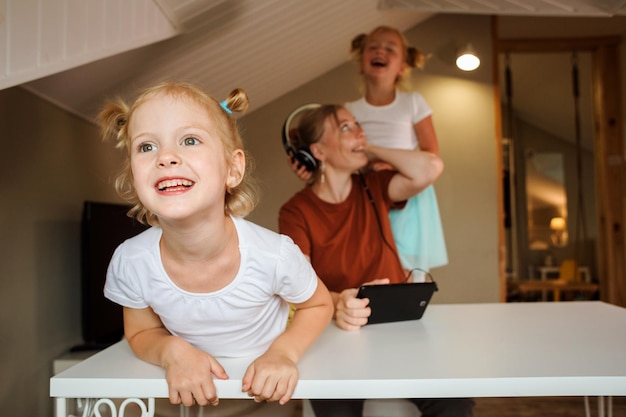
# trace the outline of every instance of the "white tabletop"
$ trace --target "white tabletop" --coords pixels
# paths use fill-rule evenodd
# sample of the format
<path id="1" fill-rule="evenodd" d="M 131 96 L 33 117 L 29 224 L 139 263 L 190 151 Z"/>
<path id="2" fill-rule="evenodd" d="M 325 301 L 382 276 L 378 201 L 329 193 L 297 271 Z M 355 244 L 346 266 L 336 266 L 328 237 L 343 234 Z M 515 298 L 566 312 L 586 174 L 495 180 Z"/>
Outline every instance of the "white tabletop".
<path id="1" fill-rule="evenodd" d="M 293 398 L 378 398 L 457 397 L 626 395 L 626 309 L 600 302 L 587 302 L 430 305 L 422 320 L 365 326 L 358 332 L 344 332 L 332 323 L 299 363 L 300 379 Z M 111 398 L 144 397 L 165 398 L 169 394 L 162 369 L 135 358 L 126 342 L 122 341 L 67 370 L 51 378 L 50 393 L 52 397 Z M 230 377 L 227 381 L 215 380 L 220 398 L 248 398 L 241 390 L 241 379 L 252 358 L 236 359 L 220 358 Z"/>

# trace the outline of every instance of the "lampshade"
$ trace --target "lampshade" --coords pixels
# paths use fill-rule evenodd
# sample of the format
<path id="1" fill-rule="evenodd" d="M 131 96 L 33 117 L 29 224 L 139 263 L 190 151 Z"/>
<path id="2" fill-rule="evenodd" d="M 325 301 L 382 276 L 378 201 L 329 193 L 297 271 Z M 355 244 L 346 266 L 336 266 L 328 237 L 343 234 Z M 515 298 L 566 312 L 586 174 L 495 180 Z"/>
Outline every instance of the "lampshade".
<path id="1" fill-rule="evenodd" d="M 480 64 L 480 60 L 477 55 L 470 43 L 465 48 L 461 49 L 457 55 L 456 64 L 458 68 L 464 71 L 472 71 L 478 68 Z"/>
<path id="2" fill-rule="evenodd" d="M 553 217 L 550 221 L 550 228 L 552 231 L 550 237 L 553 245 L 557 247 L 563 247 L 567 245 L 568 241 L 568 235 L 566 223 L 566 219 L 563 217 Z"/>
<path id="3" fill-rule="evenodd" d="M 566 220 L 562 217 L 553 217 L 550 222 L 550 229 L 553 230 L 565 230 L 566 226 Z"/>

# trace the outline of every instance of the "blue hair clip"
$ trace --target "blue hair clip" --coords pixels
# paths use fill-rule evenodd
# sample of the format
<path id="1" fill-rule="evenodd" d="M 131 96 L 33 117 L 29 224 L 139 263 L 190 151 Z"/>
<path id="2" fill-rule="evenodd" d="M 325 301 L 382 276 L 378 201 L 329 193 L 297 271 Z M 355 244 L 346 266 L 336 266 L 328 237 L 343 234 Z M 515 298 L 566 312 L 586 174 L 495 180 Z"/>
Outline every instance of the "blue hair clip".
<path id="1" fill-rule="evenodd" d="M 220 106 L 224 109 L 224 111 L 230 115 L 231 113 L 232 115 L 232 110 L 229 109 L 227 103 L 225 99 L 224 101 L 220 102 Z"/>

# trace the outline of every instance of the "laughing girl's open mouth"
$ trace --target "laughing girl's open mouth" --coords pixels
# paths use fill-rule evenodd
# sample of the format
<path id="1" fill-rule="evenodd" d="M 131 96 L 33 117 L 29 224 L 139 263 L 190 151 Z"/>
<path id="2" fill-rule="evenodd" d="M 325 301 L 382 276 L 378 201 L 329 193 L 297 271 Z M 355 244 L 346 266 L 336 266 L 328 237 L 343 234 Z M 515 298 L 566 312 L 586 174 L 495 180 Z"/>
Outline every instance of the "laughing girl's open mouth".
<path id="1" fill-rule="evenodd" d="M 189 188 L 193 186 L 194 182 L 190 180 L 186 179 L 169 179 L 167 180 L 161 181 L 157 183 L 156 188 L 160 191 L 176 191 Z"/>

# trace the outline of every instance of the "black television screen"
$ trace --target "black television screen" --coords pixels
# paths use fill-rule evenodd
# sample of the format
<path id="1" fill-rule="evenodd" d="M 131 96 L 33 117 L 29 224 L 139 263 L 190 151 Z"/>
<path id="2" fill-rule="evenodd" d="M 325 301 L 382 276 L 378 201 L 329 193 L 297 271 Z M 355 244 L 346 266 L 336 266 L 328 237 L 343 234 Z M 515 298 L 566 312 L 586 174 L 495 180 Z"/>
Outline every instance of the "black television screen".
<path id="1" fill-rule="evenodd" d="M 105 298 L 103 294 L 107 268 L 113 253 L 117 246 L 128 238 L 138 234 L 148 227 L 131 218 L 126 214 L 130 207 L 126 205 L 120 204 L 84 201 L 81 225 L 81 257 L 82 329 L 83 345 L 74 347 L 74 350 L 85 349 L 100 349 L 108 346 L 120 340 L 123 335 L 123 326 L 122 307 Z"/>

